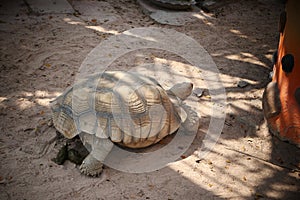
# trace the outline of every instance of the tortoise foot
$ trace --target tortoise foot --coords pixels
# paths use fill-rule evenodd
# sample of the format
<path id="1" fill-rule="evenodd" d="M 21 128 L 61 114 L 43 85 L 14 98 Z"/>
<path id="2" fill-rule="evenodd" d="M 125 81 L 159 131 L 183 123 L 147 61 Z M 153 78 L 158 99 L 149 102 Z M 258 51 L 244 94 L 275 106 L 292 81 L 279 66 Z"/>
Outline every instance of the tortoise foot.
<path id="1" fill-rule="evenodd" d="M 80 170 L 82 174 L 89 176 L 96 177 L 100 175 L 102 173 L 103 169 L 103 165 L 100 161 L 95 158 L 90 154 L 83 160 L 83 161 L 80 167 Z"/>

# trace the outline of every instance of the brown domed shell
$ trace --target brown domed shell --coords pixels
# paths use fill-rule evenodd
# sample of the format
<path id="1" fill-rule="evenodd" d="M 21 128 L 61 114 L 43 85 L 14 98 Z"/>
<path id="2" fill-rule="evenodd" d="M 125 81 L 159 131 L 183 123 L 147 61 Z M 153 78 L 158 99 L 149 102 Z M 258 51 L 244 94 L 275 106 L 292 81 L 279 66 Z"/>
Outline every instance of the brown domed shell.
<path id="1" fill-rule="evenodd" d="M 156 80 L 133 72 L 111 71 L 106 71 L 100 75 L 88 77 L 84 83 L 84 87 L 79 87 L 69 89 L 66 93 L 57 98 L 57 103 L 52 107 L 54 124 L 57 129 L 68 138 L 73 137 L 83 131 L 91 133 L 100 138 L 109 138 L 113 141 L 127 147 L 134 148 L 139 148 L 146 147 L 159 141 L 166 136 L 176 131 L 180 125 L 181 119 L 167 93 Z"/>

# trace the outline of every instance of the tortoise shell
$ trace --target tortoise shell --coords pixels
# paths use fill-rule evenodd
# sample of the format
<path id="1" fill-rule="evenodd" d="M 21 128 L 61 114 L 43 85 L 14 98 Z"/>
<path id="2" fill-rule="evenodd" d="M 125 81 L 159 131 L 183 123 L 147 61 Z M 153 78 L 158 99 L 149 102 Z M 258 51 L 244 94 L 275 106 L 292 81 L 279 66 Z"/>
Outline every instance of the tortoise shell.
<path id="1" fill-rule="evenodd" d="M 51 107 L 53 112 L 53 120 L 55 128 L 66 137 L 71 138 L 82 132 L 87 132 L 94 135 L 99 138 L 110 138 L 110 140 L 123 146 L 131 148 L 139 148 L 146 147 L 158 142 L 166 136 L 173 133 L 179 128 L 181 121 L 179 113 L 177 98 L 171 91 L 165 91 L 162 87 L 155 79 L 131 72 L 113 71 L 107 71 L 99 75 L 94 75 L 89 77 L 77 86 L 68 89 L 54 101 Z"/>

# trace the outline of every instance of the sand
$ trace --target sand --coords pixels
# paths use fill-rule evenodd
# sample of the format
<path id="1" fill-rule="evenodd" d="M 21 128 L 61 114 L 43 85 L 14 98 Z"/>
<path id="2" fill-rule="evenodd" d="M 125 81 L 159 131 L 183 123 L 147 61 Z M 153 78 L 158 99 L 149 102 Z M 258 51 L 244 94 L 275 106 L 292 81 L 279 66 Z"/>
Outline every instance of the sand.
<path id="1" fill-rule="evenodd" d="M 182 26 L 160 25 L 145 14 L 134 0 L 108 1 L 69 1 L 76 12 L 74 14 L 54 13 L 39 14 L 31 10 L 22 2 L 12 1 L 9 10 L 4 5 L 0 9 L 0 62 L 1 66 L 0 99 L 0 150 L 1 154 L 0 177 L 0 199 L 198 199 L 296 199 L 300 191 L 299 180 L 300 176 L 299 149 L 281 141 L 269 134 L 263 116 L 261 101 L 264 88 L 269 81 L 268 75 L 272 68 L 271 57 L 277 47 L 278 37 L 277 26 L 280 12 L 284 9 L 284 4 L 275 0 L 239 1 L 225 5 L 209 14 L 200 12 L 197 19 Z M 68 161 L 59 166 L 52 161 L 65 139 L 54 140 L 57 131 L 47 124 L 51 116 L 50 101 L 60 94 L 69 86 L 73 84 L 81 64 L 91 50 L 106 39 L 129 29 L 139 27 L 154 27 L 172 29 L 191 37 L 204 47 L 212 57 L 219 71 L 219 76 L 226 90 L 227 97 L 226 118 L 221 136 L 210 154 L 200 160 L 197 156 L 210 121 L 210 110 L 212 103 L 204 81 L 199 79 L 196 86 L 207 90 L 201 98 L 194 97 L 191 99 L 199 105 L 196 109 L 201 118 L 198 133 L 188 151 L 178 160 L 157 171 L 138 174 L 126 173 L 107 167 L 99 178 L 92 178 L 82 175 L 76 165 Z M 139 52 L 133 52 L 120 58 L 113 63 L 109 68 L 127 70 L 130 66 L 156 62 L 169 66 L 178 71 L 188 64 L 177 56 L 163 51 L 147 49 Z M 236 86 L 240 80 L 246 81 L 250 84 L 243 88 Z M 165 86 L 169 87 L 168 81 L 164 81 Z M 185 75 L 184 69 L 181 75 Z M 45 144 L 49 144 L 45 150 Z"/>

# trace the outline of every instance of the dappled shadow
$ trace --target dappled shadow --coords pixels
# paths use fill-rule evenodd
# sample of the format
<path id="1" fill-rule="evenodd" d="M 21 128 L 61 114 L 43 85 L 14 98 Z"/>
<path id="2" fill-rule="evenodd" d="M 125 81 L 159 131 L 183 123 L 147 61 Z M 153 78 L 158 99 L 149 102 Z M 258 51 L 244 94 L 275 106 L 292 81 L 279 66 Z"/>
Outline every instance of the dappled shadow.
<path id="1" fill-rule="evenodd" d="M 84 197 L 110 199 L 118 197 L 132 199 L 211 199 L 224 199 L 228 198 L 247 199 L 263 198 L 286 199 L 296 198 L 299 190 L 299 149 L 289 144 L 284 143 L 269 135 L 264 122 L 261 105 L 262 90 L 268 81 L 268 74 L 272 67 L 271 59 L 273 51 L 277 48 L 277 25 L 278 17 L 283 5 L 274 0 L 270 3 L 266 1 L 239 1 L 216 10 L 217 18 L 209 17 L 198 18 L 196 22 L 180 27 L 157 24 L 144 15 L 135 1 L 121 1 L 114 5 L 106 0 L 109 11 L 120 18 L 111 18 L 104 22 L 82 15 L 47 14 L 38 16 L 28 11 L 24 4 L 18 16 L 8 17 L 1 15 L 0 31 L 1 55 L 1 108 L 0 112 L 1 136 L 1 168 L 0 181 L 5 180 L 0 186 L 0 190 L 5 192 L 3 197 L 17 198 L 21 197 L 34 198 L 41 198 L 52 195 L 53 198 L 80 198 Z M 106 167 L 103 176 L 98 179 L 90 179 L 80 175 L 78 169 L 69 163 L 62 167 L 53 164 L 50 158 L 55 156 L 56 147 L 43 158 L 33 159 L 25 150 L 26 145 L 35 145 L 34 141 L 51 138 L 41 133 L 37 135 L 32 133 L 38 121 L 47 119 L 50 115 L 49 102 L 73 83 L 76 73 L 89 51 L 106 38 L 131 28 L 148 26 L 174 29 L 190 36 L 202 45 L 212 56 L 220 72 L 220 77 L 227 92 L 228 107 L 226 121 L 220 139 L 209 155 L 201 159 L 197 157 L 208 127 L 210 118 L 211 101 L 207 92 L 203 97 L 191 99 L 198 103 L 201 116 L 201 127 L 189 150 L 176 162 L 158 171 L 144 174 L 133 174 L 121 173 Z M 126 70 L 129 65 L 155 62 L 169 65 L 188 64 L 179 57 L 160 51 L 149 52 L 133 52 L 119 59 L 110 68 Z M 237 82 L 242 79 L 247 81 L 251 84 L 244 88 L 237 87 Z M 182 79 L 187 79 L 196 75 L 191 72 Z M 181 76 L 180 72 L 173 72 L 172 76 Z M 205 88 L 205 82 L 200 82 L 198 86 Z"/>

